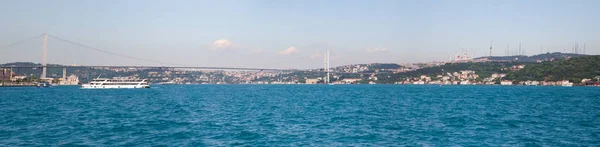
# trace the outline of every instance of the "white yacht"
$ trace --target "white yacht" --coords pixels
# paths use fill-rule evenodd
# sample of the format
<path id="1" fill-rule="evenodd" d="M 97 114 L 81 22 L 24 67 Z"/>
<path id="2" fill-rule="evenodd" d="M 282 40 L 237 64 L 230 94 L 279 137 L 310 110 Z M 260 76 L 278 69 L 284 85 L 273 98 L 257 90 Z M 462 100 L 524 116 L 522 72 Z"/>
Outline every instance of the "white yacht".
<path id="1" fill-rule="evenodd" d="M 111 79 L 105 78 L 99 78 L 93 79 L 90 83 L 81 85 L 81 88 L 86 89 L 101 89 L 122 88 L 149 88 L 148 79 L 128 78 L 120 77 L 116 77 Z"/>

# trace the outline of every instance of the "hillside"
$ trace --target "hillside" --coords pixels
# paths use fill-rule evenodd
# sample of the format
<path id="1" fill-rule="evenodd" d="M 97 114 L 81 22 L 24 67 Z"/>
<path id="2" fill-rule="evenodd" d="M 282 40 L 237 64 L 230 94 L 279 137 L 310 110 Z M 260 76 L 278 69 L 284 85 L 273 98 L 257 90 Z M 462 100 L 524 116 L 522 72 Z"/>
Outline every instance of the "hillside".
<path id="1" fill-rule="evenodd" d="M 425 67 L 413 71 L 401 72 L 394 69 L 403 68 L 407 68 L 401 65 L 376 63 L 372 64 L 362 64 L 341 66 L 336 68 L 333 76 L 338 77 L 335 79 L 354 78 L 360 78 L 364 80 L 370 80 L 373 75 L 377 76 L 377 83 L 393 83 L 411 78 L 415 78 L 424 75 L 431 77 L 435 79 L 439 76 L 445 76 L 451 73 L 467 70 L 474 71 L 478 76 L 477 80 L 484 79 L 495 73 L 502 73 L 507 74 L 507 77 L 500 80 L 527 81 L 525 80 L 548 81 L 570 80 L 571 82 L 578 83 L 584 78 L 591 79 L 600 76 L 600 56 L 582 56 L 575 58 L 566 58 L 561 60 L 538 62 L 478 62 L 456 63 L 448 63 L 437 66 Z M 137 76 L 141 78 L 152 78 L 154 82 L 164 82 L 176 78 L 199 79 L 200 74 L 206 77 L 213 77 L 217 80 L 223 79 L 223 73 L 218 73 L 190 72 L 178 74 L 175 73 L 167 75 L 163 73 L 170 73 L 169 69 L 143 69 L 129 70 L 114 68 L 116 69 L 106 69 L 79 67 L 69 67 L 67 70 L 67 75 L 74 74 L 80 77 L 80 81 L 84 82 L 101 75 L 105 77 L 132 76 Z M 254 80 L 264 80 L 279 81 L 282 77 L 305 78 L 316 78 L 323 77 L 324 72 L 304 71 L 296 71 L 275 76 L 262 76 Z M 41 68 L 20 68 L 13 71 L 18 75 L 25 75 L 33 78 L 39 76 Z M 51 68 L 59 65 L 48 65 L 48 77 L 56 78 L 62 76 L 62 68 Z M 25 62 L 3 64 L 6 66 L 31 66 L 40 64 Z M 533 59 L 538 58 L 546 58 L 567 55 L 566 54 L 548 54 L 535 56 Z M 149 75 L 149 72 L 161 73 L 161 75 Z M 521 65 L 524 65 L 524 67 L 514 68 Z M 357 72 L 355 73 L 343 73 L 345 72 Z M 253 78 L 258 76 L 253 75 Z"/>
<path id="2" fill-rule="evenodd" d="M 404 68 L 404 66 L 398 64 L 392 63 L 372 63 L 368 64 L 360 64 L 344 65 L 336 67 L 333 67 L 333 70 L 339 72 L 348 72 L 367 73 L 371 73 L 377 71 L 383 72 L 384 71 L 389 71 Z M 321 69 L 318 70 L 322 70 L 322 67 Z"/>
<path id="3" fill-rule="evenodd" d="M 600 56 L 588 56 L 590 55 L 572 57 L 566 58 L 574 54 L 552 53 L 554 54 L 544 54 L 530 57 L 529 60 L 545 58 L 549 58 L 560 57 L 565 59 L 550 61 L 538 62 L 478 62 L 456 63 L 448 63 L 444 65 L 432 67 L 428 67 L 408 72 L 389 74 L 377 76 L 382 83 L 392 83 L 402 79 L 418 77 L 422 75 L 433 77 L 437 75 L 445 75 L 448 73 L 458 72 L 464 70 L 471 70 L 478 74 L 480 78 L 485 78 L 489 77 L 494 73 L 504 73 L 508 76 L 503 80 L 525 81 L 529 80 L 542 81 L 553 81 L 568 80 L 575 83 L 580 83 L 582 79 L 591 79 L 600 76 Z M 510 68 L 519 65 L 525 65 L 525 68 L 519 70 Z"/>
<path id="4" fill-rule="evenodd" d="M 411 76 L 430 75 L 437 75 L 447 73 L 458 72 L 464 70 L 470 70 L 474 71 L 484 78 L 489 76 L 494 73 L 505 73 L 510 71 L 504 71 L 504 69 L 509 68 L 514 65 L 518 65 L 521 63 L 507 62 L 472 62 L 468 63 L 448 63 L 444 65 L 440 66 L 424 68 L 416 70 L 411 72 L 403 73 L 398 73 L 401 75 Z"/>
<path id="5" fill-rule="evenodd" d="M 549 62 L 545 62 L 534 64 L 528 65 L 523 69 L 508 74 L 507 78 L 511 80 L 523 81 L 527 80 L 548 81 L 568 80 L 575 83 L 579 83 L 583 78 L 591 79 L 597 76 L 600 76 L 600 56 L 596 55 L 597 56 L 588 56 L 561 60 Z"/>
<path id="6" fill-rule="evenodd" d="M 424 68 L 413 71 L 399 73 L 389 74 L 382 74 L 378 76 L 380 82 L 385 83 L 392 83 L 408 78 L 420 77 L 422 75 L 426 75 L 432 77 L 439 75 L 445 75 L 448 73 L 459 72 L 465 70 L 470 70 L 474 71 L 482 78 L 490 77 L 494 73 L 507 73 L 511 71 L 506 70 L 515 65 L 521 65 L 525 63 L 507 62 L 469 62 L 467 63 L 448 63 L 444 65 Z"/>

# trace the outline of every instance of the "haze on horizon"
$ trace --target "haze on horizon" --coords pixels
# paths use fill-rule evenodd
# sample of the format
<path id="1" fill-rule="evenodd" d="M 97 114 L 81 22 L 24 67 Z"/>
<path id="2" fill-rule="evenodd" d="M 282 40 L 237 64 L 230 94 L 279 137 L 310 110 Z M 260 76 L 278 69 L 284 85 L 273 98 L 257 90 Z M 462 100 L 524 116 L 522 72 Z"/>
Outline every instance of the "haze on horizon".
<path id="1" fill-rule="evenodd" d="M 30 1 L 6 0 L 0 7 L 0 47 L 34 36 L 46 33 L 100 49 L 141 58 L 193 66 L 279 68 L 319 68 L 323 66 L 323 52 L 331 50 L 331 66 L 362 63 L 394 63 L 447 61 L 452 54 L 467 48 L 477 56 L 488 56 L 491 39 L 493 43 L 493 56 L 503 56 L 508 43 L 513 53 L 520 42 L 527 56 L 543 52 L 568 52 L 576 42 L 581 49 L 586 43 L 586 54 L 600 54 L 600 28 L 600 11 L 595 7 L 600 5 L 600 1 L 588 0 L 573 1 L 561 0 L 536 0 L 528 1 L 510 0 L 472 1 L 468 0 L 446 1 L 401 1 L 391 0 L 369 1 L 346 1 L 342 0 L 320 1 L 313 0 L 301 1 L 254 1 L 248 0 L 228 1 L 205 1 L 187 0 L 167 1 L 155 0 L 103 1 L 95 0 L 87 1 L 65 0 L 50 1 L 34 0 Z M 49 39 L 48 50 L 48 63 L 88 65 L 159 65 L 152 63 L 118 57 Z M 6 48 L 1 48 L 0 63 L 20 61 L 41 62 L 41 39 Z"/>

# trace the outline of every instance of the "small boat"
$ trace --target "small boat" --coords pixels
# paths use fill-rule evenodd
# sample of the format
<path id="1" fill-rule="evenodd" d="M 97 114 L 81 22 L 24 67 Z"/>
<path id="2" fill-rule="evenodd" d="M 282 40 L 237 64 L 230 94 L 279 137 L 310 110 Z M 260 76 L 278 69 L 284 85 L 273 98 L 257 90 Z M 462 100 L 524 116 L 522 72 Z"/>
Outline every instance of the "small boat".
<path id="1" fill-rule="evenodd" d="M 39 82 L 35 84 L 37 85 L 35 86 L 40 87 L 49 87 L 52 85 L 48 82 Z"/>

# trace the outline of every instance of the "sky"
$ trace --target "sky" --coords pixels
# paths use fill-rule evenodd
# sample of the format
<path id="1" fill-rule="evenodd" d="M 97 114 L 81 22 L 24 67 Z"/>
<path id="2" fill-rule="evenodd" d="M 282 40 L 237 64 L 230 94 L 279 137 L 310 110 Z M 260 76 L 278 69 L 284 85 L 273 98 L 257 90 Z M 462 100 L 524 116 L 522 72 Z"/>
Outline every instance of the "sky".
<path id="1" fill-rule="evenodd" d="M 542 52 L 569 52 L 577 42 L 582 49 L 585 43 L 587 54 L 600 54 L 600 12 L 597 8 L 600 4 L 598 0 L 435 0 L 329 0 L 325 1 L 319 0 L 224 0 L 218 1 L 186 0 L 54 0 L 4 0 L 0 6 L 0 63 L 20 61 L 41 62 L 42 39 L 38 38 L 19 44 L 7 47 L 7 45 L 45 33 L 87 46 L 123 55 L 145 59 L 139 60 L 113 55 L 68 43 L 52 38 L 48 39 L 48 63 L 87 65 L 125 65 L 243 67 L 264 68 L 321 68 L 324 64 L 323 52 L 330 50 L 331 66 L 364 63 L 408 63 L 450 60 L 451 56 L 466 49 L 475 56 L 489 56 L 490 41 L 493 47 L 492 54 L 496 56 L 506 55 L 507 46 L 514 55 L 520 41 L 526 55 L 533 55 Z"/>

